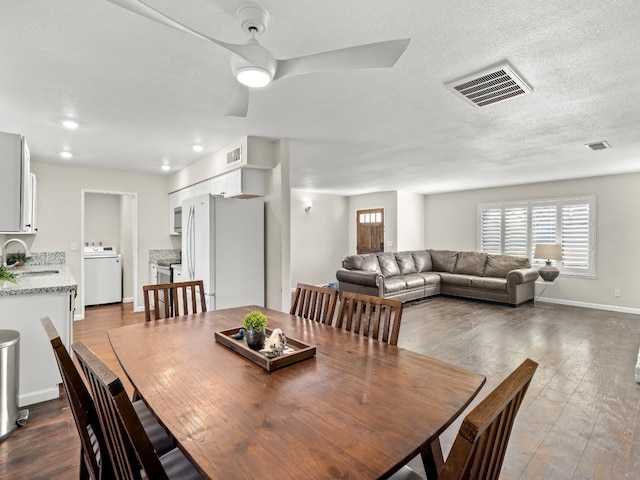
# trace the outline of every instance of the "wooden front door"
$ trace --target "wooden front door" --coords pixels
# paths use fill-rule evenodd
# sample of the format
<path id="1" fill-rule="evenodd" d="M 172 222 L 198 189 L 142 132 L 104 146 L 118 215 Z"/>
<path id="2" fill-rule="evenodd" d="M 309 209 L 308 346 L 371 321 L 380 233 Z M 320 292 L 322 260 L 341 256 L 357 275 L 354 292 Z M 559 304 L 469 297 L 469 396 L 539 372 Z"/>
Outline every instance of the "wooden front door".
<path id="1" fill-rule="evenodd" d="M 384 252 L 384 212 L 382 208 L 375 209 L 359 210 L 356 213 L 357 219 L 357 254 L 374 253 L 380 253 Z"/>

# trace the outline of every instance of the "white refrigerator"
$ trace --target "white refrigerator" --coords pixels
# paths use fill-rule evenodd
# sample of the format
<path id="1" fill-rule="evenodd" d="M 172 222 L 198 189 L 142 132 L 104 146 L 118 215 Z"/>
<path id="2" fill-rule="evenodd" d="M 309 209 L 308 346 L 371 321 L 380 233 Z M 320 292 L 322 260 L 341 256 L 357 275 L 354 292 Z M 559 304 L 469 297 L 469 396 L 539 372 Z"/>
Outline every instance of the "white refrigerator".
<path id="1" fill-rule="evenodd" d="M 203 279 L 208 311 L 247 305 L 264 306 L 265 290 L 264 227 L 264 201 L 261 197 L 250 199 L 237 199 L 203 195 L 184 200 L 182 207 L 182 281 Z"/>

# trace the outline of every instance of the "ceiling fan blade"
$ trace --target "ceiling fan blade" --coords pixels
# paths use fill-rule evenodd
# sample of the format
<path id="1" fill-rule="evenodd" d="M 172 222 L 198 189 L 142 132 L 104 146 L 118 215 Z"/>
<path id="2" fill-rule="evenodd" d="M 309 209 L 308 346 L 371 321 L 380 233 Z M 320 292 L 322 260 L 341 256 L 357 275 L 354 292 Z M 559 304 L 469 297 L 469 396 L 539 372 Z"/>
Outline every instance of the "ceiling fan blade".
<path id="1" fill-rule="evenodd" d="M 233 93 L 230 103 L 225 113 L 225 116 L 246 117 L 248 109 L 249 97 L 249 88 L 246 86 L 236 81 L 236 86 Z"/>
<path id="2" fill-rule="evenodd" d="M 255 64 L 261 64 L 264 60 L 263 54 L 257 53 L 254 45 L 246 45 L 232 44 L 224 42 L 200 33 L 170 18 L 139 0 L 106 0 L 116 5 L 154 21 L 164 25 L 195 36 L 223 47 L 239 55 L 249 61 Z"/>
<path id="3" fill-rule="evenodd" d="M 304 74 L 328 71 L 365 68 L 388 68 L 394 65 L 406 49 L 411 39 L 401 39 L 399 40 L 386 41 L 319 53 L 277 61 L 277 69 L 273 80 Z"/>

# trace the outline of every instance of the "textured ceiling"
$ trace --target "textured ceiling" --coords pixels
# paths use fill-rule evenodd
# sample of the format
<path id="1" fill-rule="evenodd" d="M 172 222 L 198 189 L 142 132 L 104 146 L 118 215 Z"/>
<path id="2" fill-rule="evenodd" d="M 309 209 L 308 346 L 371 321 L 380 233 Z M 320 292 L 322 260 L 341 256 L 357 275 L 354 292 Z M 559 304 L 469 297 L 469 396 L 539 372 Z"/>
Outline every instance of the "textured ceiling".
<path id="1" fill-rule="evenodd" d="M 247 118 L 228 118 L 223 116 L 234 87 L 227 50 L 144 19 L 103 0 L 0 1 L 0 44 L 0 130 L 26 135 L 34 161 L 98 167 L 159 174 L 162 162 L 178 170 L 246 135 L 290 139 L 292 187 L 341 194 L 399 190 L 429 193 L 640 171 L 640 10 L 634 1 L 484 1 L 480 2 L 299 0 L 261 0 L 271 15 L 268 31 L 258 39 L 280 59 L 377 41 L 411 37 L 409 48 L 393 68 L 324 73 L 288 78 L 251 93 Z M 230 43 L 244 43 L 247 38 L 234 16 L 239 0 L 147 0 L 148 4 L 196 30 Z M 447 90 L 445 84 L 503 62 L 509 62 L 532 88 L 534 93 L 479 110 Z M 66 117 L 76 118 L 82 126 L 74 132 L 63 129 L 59 121 Z M 613 148 L 594 153 L 583 144 L 606 140 Z M 62 161 L 58 153 L 65 148 L 73 152 L 74 158 Z M 190 147 L 199 142 L 206 148 L 198 154 Z"/>

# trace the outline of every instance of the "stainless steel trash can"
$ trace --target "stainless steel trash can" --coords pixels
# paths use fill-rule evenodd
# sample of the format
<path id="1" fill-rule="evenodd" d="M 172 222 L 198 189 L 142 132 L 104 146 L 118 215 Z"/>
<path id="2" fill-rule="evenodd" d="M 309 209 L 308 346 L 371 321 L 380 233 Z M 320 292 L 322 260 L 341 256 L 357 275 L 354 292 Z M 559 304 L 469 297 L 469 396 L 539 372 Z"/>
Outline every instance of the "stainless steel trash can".
<path id="1" fill-rule="evenodd" d="M 18 331 L 12 330 L 0 330 L 0 440 L 4 439 L 17 428 L 17 422 L 19 414 L 18 407 L 19 375 L 19 345 L 20 335 Z"/>

